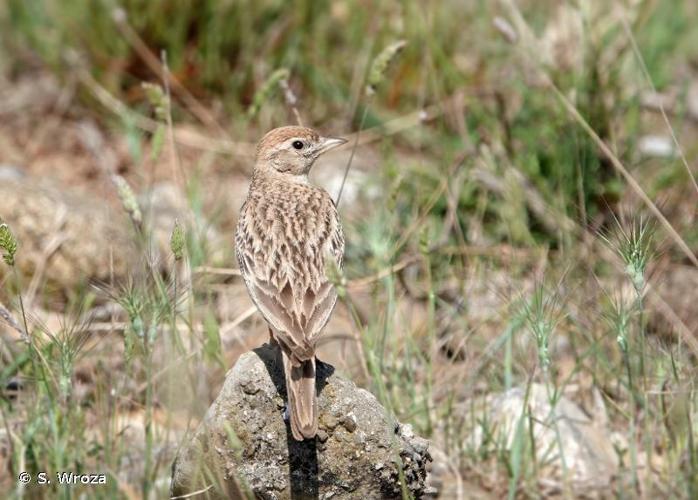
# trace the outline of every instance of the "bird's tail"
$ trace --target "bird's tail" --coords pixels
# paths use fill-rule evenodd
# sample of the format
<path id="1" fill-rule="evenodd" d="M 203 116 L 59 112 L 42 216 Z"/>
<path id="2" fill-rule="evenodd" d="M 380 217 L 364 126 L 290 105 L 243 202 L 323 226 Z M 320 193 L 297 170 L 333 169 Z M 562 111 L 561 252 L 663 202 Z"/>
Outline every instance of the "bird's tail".
<path id="1" fill-rule="evenodd" d="M 315 437 L 318 427 L 318 415 L 316 389 L 316 362 L 314 356 L 295 365 L 282 348 L 282 353 L 286 383 L 290 424 L 294 439 L 298 441 Z"/>

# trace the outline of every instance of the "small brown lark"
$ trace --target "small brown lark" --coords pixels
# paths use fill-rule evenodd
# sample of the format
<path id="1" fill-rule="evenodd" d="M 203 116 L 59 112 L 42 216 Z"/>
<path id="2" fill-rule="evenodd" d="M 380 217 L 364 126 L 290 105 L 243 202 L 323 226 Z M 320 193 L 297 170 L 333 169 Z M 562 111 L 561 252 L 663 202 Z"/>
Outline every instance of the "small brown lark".
<path id="1" fill-rule="evenodd" d="M 328 259 L 335 265 L 342 266 L 344 247 L 343 233 L 335 205 L 326 190 L 309 184 L 308 174 L 316 159 L 325 152 L 346 142 L 342 139 L 321 136 L 311 128 L 288 126 L 275 129 L 267 133 L 258 144 L 253 176 L 247 198 L 242 207 L 235 237 L 239 266 L 250 296 L 268 323 L 271 337 L 281 348 L 285 374 L 291 430 L 294 438 L 298 441 L 316 436 L 318 425 L 315 368 L 315 348 L 319 335 L 329 318 L 337 299 L 336 291 L 326 275 Z"/>

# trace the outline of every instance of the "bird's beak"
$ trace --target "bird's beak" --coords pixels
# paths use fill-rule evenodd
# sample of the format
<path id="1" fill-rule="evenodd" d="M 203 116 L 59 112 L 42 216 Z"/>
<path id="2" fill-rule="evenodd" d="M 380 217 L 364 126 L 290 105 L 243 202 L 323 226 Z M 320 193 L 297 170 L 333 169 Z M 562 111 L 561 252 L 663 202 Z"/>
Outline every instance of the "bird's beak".
<path id="1" fill-rule="evenodd" d="M 334 148 L 342 145 L 346 143 L 347 139 L 342 138 L 330 137 L 323 137 L 320 141 L 317 150 L 317 154 L 322 154 Z"/>

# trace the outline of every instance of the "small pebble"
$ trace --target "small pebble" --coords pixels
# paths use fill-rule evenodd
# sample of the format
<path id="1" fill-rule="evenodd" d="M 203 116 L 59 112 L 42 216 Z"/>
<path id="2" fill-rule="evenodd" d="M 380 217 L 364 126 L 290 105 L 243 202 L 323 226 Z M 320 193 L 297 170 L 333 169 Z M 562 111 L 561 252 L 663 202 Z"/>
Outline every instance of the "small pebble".
<path id="1" fill-rule="evenodd" d="M 329 436 L 327 432 L 322 429 L 318 429 L 317 436 L 318 440 L 322 443 L 324 443 L 328 440 Z"/>
<path id="2" fill-rule="evenodd" d="M 322 417 L 322 422 L 327 429 L 334 429 L 338 424 L 339 423 L 337 418 L 332 415 L 326 415 Z"/>
<path id="3" fill-rule="evenodd" d="M 356 417 L 352 414 L 354 413 L 350 413 L 342 419 L 342 424 L 347 431 L 349 432 L 353 432 L 356 430 L 357 426 Z"/>
<path id="4" fill-rule="evenodd" d="M 240 383 L 240 384 L 242 388 L 243 392 L 249 395 L 253 395 L 259 392 L 260 388 L 252 381 L 251 380 L 247 380 Z"/>

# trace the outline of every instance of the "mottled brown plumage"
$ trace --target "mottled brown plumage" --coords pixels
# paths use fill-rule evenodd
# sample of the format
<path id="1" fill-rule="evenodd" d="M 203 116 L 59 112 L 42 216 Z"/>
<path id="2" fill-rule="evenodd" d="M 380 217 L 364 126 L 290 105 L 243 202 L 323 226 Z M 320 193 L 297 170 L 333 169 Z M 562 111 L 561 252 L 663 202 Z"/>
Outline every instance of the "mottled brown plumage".
<path id="1" fill-rule="evenodd" d="M 345 142 L 341 139 L 322 137 L 311 129 L 300 127 L 283 127 L 269 131 L 259 143 L 252 182 L 240 215 L 236 232 L 236 248 L 240 269 L 251 297 L 268 323 L 271 334 L 282 350 L 286 379 L 291 430 L 295 440 L 314 437 L 317 431 L 317 412 L 315 380 L 315 348 L 318 337 L 329 318 L 337 298 L 334 288 L 326 276 L 327 262 L 341 267 L 344 248 L 343 233 L 335 206 L 327 191 L 308 183 L 308 173 L 317 157 L 326 151 Z"/>

